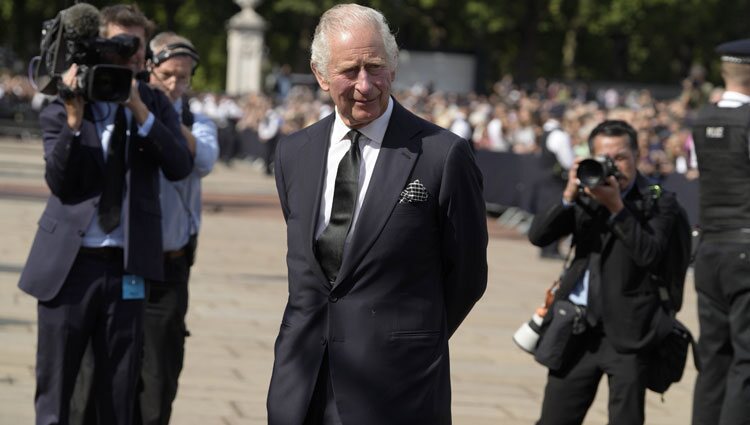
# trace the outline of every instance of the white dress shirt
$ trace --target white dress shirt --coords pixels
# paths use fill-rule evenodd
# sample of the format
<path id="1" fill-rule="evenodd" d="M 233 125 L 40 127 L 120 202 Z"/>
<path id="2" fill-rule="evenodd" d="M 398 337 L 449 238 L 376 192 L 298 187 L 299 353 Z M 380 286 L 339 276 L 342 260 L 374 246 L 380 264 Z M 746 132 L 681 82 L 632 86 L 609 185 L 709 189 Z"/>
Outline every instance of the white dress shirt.
<path id="1" fill-rule="evenodd" d="M 573 166 L 575 159 L 575 154 L 573 150 L 571 138 L 561 127 L 559 121 L 550 118 L 543 126 L 543 130 L 549 132 L 546 142 L 547 149 L 555 155 L 558 162 L 562 167 L 568 170 Z"/>
<path id="2" fill-rule="evenodd" d="M 361 207 L 364 201 L 369 183 L 372 176 L 388 124 L 393 110 L 393 101 L 390 97 L 387 108 L 382 115 L 366 126 L 358 129 L 362 135 L 359 139 L 359 146 L 361 150 L 361 158 L 359 174 L 359 184 L 357 200 L 351 226 L 345 243 L 348 243 L 356 225 Z M 316 241 L 328 225 L 331 213 L 336 175 L 340 161 L 349 150 L 351 143 L 348 133 L 352 130 L 346 126 L 336 110 L 336 114 L 329 144 L 325 177 L 321 202 L 315 237 Z"/>

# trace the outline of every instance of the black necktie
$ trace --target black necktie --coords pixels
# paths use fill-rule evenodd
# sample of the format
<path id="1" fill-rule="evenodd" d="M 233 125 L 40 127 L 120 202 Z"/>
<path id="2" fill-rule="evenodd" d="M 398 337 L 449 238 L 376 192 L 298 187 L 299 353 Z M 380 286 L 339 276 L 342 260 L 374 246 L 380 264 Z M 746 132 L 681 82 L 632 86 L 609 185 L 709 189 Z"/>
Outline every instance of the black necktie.
<path id="1" fill-rule="evenodd" d="M 341 160 L 338 166 L 335 182 L 331 213 L 329 223 L 317 241 L 316 246 L 316 253 L 319 263 L 331 283 L 336 279 L 342 260 L 345 240 L 351 226 L 357 199 L 358 189 L 359 173 L 361 158 L 358 142 L 361 133 L 355 130 L 348 132 L 351 142 L 350 149 Z"/>
<path id="2" fill-rule="evenodd" d="M 109 233 L 119 226 L 122 206 L 122 201 L 125 182 L 125 158 L 126 130 L 127 124 L 124 110 L 122 105 L 119 105 L 116 112 L 113 130 L 110 137 L 109 145 L 105 167 L 104 178 L 104 184 L 99 204 L 98 213 L 99 225 L 105 233 Z"/>

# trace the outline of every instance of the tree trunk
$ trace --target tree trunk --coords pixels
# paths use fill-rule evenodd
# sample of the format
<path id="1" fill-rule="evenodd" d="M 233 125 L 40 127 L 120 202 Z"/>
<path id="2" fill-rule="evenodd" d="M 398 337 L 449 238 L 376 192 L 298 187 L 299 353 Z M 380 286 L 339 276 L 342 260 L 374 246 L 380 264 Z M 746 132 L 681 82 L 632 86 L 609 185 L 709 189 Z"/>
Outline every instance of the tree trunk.
<path id="1" fill-rule="evenodd" d="M 520 26 L 521 30 L 520 50 L 519 52 L 515 79 L 520 82 L 528 82 L 533 80 L 535 76 L 535 61 L 538 33 L 538 26 L 540 19 L 540 8 L 542 1 L 538 0 L 530 0 L 526 2 L 526 8 L 522 22 Z"/>

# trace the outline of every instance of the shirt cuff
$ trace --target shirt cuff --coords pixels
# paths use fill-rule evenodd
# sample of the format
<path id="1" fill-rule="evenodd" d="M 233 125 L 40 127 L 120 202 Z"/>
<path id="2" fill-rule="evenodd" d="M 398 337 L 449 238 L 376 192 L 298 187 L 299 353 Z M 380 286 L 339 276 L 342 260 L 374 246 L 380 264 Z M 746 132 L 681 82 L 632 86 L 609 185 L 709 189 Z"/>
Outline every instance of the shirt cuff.
<path id="1" fill-rule="evenodd" d="M 562 204 L 564 208 L 569 208 L 574 206 L 575 204 L 574 202 L 570 202 L 566 201 L 564 197 L 562 199 Z"/>
<path id="2" fill-rule="evenodd" d="M 138 135 L 141 137 L 146 137 L 149 133 L 152 127 L 155 120 L 153 113 L 149 112 L 147 118 L 143 124 L 138 126 Z"/>

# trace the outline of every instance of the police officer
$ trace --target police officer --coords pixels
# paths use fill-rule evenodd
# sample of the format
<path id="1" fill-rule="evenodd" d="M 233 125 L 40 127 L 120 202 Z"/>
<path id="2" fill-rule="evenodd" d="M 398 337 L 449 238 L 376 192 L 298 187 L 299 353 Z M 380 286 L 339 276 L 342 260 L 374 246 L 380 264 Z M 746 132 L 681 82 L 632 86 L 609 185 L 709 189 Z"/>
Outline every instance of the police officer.
<path id="1" fill-rule="evenodd" d="M 716 50 L 721 56 L 721 71 L 726 89 L 718 103 L 705 106 L 699 112 L 693 129 L 693 133 L 700 174 L 700 222 L 703 234 L 695 262 L 695 282 L 698 299 L 700 333 L 698 352 L 703 366 L 695 385 L 693 409 L 693 425 L 722 425 L 750 423 L 750 151 L 750 38 L 721 44 Z"/>

